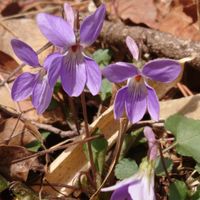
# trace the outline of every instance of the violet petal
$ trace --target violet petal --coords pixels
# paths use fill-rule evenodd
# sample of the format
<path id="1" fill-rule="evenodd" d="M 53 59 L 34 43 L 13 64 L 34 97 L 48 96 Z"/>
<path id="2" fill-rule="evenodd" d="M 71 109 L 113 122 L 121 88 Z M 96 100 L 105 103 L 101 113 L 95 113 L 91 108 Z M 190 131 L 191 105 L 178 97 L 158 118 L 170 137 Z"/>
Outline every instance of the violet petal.
<path id="1" fill-rule="evenodd" d="M 150 61 L 144 65 L 142 72 L 144 75 L 153 80 L 154 80 L 167 83 L 172 81 L 176 79 L 180 73 L 181 71 L 181 67 L 179 63 L 177 61 L 169 59 L 157 59 Z"/>
<path id="2" fill-rule="evenodd" d="M 64 10 L 67 22 L 69 23 L 72 28 L 73 30 L 74 28 L 74 26 L 75 18 L 73 9 L 70 4 L 66 3 L 64 3 Z"/>
<path id="3" fill-rule="evenodd" d="M 158 151 L 158 147 L 154 132 L 153 132 L 152 128 L 146 126 L 144 129 L 144 134 L 147 139 L 149 148 L 149 159 L 151 160 L 155 160 L 157 157 Z"/>
<path id="4" fill-rule="evenodd" d="M 138 60 L 139 56 L 139 50 L 137 45 L 133 39 L 129 36 L 127 36 L 126 40 L 126 44 L 134 59 L 137 60 Z"/>
<path id="5" fill-rule="evenodd" d="M 38 80 L 38 81 L 34 88 L 32 96 L 32 102 L 37 111 L 38 114 L 40 114 L 44 112 L 47 108 L 49 105 L 51 101 L 51 99 L 53 92 L 53 87 L 52 89 L 48 83 L 47 75 L 46 77 L 45 75 L 42 80 Z"/>
<path id="6" fill-rule="evenodd" d="M 121 187 L 116 190 L 112 193 L 111 200 L 131 200 L 131 198 L 128 192 L 128 186 L 124 186 L 122 187 Z"/>
<path id="7" fill-rule="evenodd" d="M 104 4 L 102 4 L 93 14 L 85 18 L 81 25 L 80 30 L 80 41 L 83 46 L 88 46 L 92 44 L 96 39 L 101 31 L 105 16 L 106 12 L 106 8 Z"/>
<path id="8" fill-rule="evenodd" d="M 37 80 L 36 74 L 33 74 L 26 72 L 22 74 L 14 81 L 13 87 L 12 85 L 11 95 L 13 100 L 16 101 L 20 101 L 25 99 L 31 95 L 34 87 Z"/>
<path id="9" fill-rule="evenodd" d="M 149 200 L 149 197 L 147 191 L 144 191 L 145 187 L 143 181 L 143 177 L 142 179 L 137 182 L 136 181 L 133 185 L 132 183 L 128 188 L 128 191 L 132 199 L 137 200 L 144 200 L 148 199 Z M 145 178 L 147 178 L 146 176 Z"/>
<path id="10" fill-rule="evenodd" d="M 74 44 L 76 43 L 75 36 L 72 28 L 69 23 L 60 17 L 51 15 L 49 14 L 41 13 L 37 15 L 37 22 L 40 29 L 40 30 L 43 34 L 50 42 L 59 47 L 67 49 L 68 48 Z"/>
<path id="11" fill-rule="evenodd" d="M 85 66 L 87 77 L 86 84 L 88 88 L 92 94 L 93 95 L 97 95 L 99 92 L 101 87 L 101 83 L 102 77 L 101 72 L 97 63 L 92 59 L 88 57 L 84 56 L 85 62 Z"/>
<path id="12" fill-rule="evenodd" d="M 137 83 L 135 84 L 130 85 L 132 86 L 128 86 L 128 90 L 127 97 L 125 103 L 126 112 L 129 120 L 133 123 L 136 123 L 142 119 L 146 111 L 147 105 L 146 98 L 147 100 L 147 95 L 146 88 L 145 84 L 142 83 L 137 85 Z"/>
<path id="13" fill-rule="evenodd" d="M 159 102 L 158 98 L 154 89 L 147 84 L 146 85 L 148 94 L 147 103 L 147 108 L 150 115 L 153 120 L 158 121 L 159 119 L 160 111 Z"/>
<path id="14" fill-rule="evenodd" d="M 127 94 L 128 90 L 127 92 L 128 87 L 126 86 L 124 87 L 119 90 L 118 91 L 115 98 L 114 105 L 114 115 L 115 119 L 119 119 L 122 115 L 125 109 L 125 101 L 127 97 Z"/>
<path id="15" fill-rule="evenodd" d="M 29 45 L 24 42 L 17 39 L 13 39 L 12 38 L 11 43 L 13 50 L 18 58 L 24 62 L 24 63 L 29 65 L 33 67 L 38 67 L 40 65 L 39 62 L 38 57 L 36 53 Z"/>
<path id="16" fill-rule="evenodd" d="M 54 53 L 54 54 L 49 55 L 46 59 L 44 63 L 44 66 L 47 70 L 48 82 L 49 80 L 50 87 L 54 87 L 54 84 L 55 86 L 57 80 L 60 75 L 61 68 L 63 65 L 63 59 L 64 59 L 63 55 L 58 53 Z"/>
<path id="17" fill-rule="evenodd" d="M 64 59 L 63 63 L 63 67 L 61 69 L 61 80 L 63 88 L 68 95 L 71 96 L 79 96 L 82 92 L 84 88 L 86 81 L 86 72 L 84 60 L 83 56 L 80 54 L 73 54 L 69 53 Z"/>
<path id="18" fill-rule="evenodd" d="M 138 70 L 133 64 L 121 62 L 118 62 L 114 64 L 111 64 L 106 67 L 102 70 L 102 73 L 109 81 L 117 83 L 122 82 L 128 79 L 128 78 L 136 75 L 140 73 L 139 72 Z"/>

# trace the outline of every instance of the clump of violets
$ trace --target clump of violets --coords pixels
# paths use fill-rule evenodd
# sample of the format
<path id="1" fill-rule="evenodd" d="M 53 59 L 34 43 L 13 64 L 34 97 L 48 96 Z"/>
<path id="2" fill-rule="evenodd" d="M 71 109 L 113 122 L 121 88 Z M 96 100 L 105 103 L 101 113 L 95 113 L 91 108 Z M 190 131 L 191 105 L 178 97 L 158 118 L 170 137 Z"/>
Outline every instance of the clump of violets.
<path id="1" fill-rule="evenodd" d="M 145 137 L 147 138 L 149 147 L 148 157 L 147 159 L 143 159 L 142 163 L 140 165 L 138 172 L 131 177 L 119 182 L 115 185 L 110 187 L 104 188 L 101 190 L 102 192 L 115 191 L 112 193 L 111 200 L 155 200 L 154 183 L 154 178 L 155 160 L 157 156 L 158 148 L 154 133 L 150 127 L 145 127 L 144 130 Z"/>
<path id="2" fill-rule="evenodd" d="M 102 74 L 110 81 L 116 83 L 122 82 L 127 80 L 127 85 L 119 90 L 116 95 L 114 103 L 114 115 L 116 119 L 120 118 L 125 110 L 128 118 L 133 124 L 141 120 L 146 112 L 147 109 L 152 119 L 157 121 L 159 118 L 159 101 L 155 91 L 150 85 L 148 85 L 146 80 L 149 79 L 166 83 L 169 83 L 177 78 L 181 70 L 181 66 L 177 61 L 169 59 L 156 59 L 146 63 L 141 70 L 131 63 L 119 62 L 110 65 L 103 69 Z M 133 39 L 129 35 L 126 39 L 126 43 L 134 59 L 138 60 L 139 55 L 139 51 L 137 46 Z"/>
<path id="3" fill-rule="evenodd" d="M 11 94 L 13 100 L 18 101 L 24 100 L 30 96 L 32 96 L 32 103 L 34 107 L 35 107 L 38 113 L 39 114 L 43 113 L 46 109 L 50 103 L 53 91 L 53 86 L 55 85 L 50 86 L 49 83 L 49 78 L 48 73 L 50 69 L 50 65 L 52 61 L 56 56 L 56 54 L 49 55 L 45 60 L 44 62 L 44 66 L 42 67 L 39 62 L 38 57 L 35 51 L 27 44 L 17 39 L 13 39 L 11 42 L 12 47 L 17 57 L 26 64 L 34 68 L 35 69 L 33 73 L 26 72 L 21 74 L 15 81 L 12 87 Z"/>
<path id="4" fill-rule="evenodd" d="M 80 26 L 80 30 L 74 25 L 78 23 L 73 10 L 69 4 L 64 4 L 64 9 L 66 17 L 66 20 L 60 17 L 48 14 L 42 13 L 37 15 L 37 22 L 40 29 L 44 36 L 53 44 L 61 49 L 62 53 L 57 56 L 52 63 L 49 73 L 50 78 L 49 83 L 51 87 L 54 85 L 59 75 L 60 76 L 62 85 L 66 93 L 70 96 L 79 96 L 82 92 L 85 86 L 86 85 L 92 94 L 95 95 L 99 92 L 101 85 L 101 73 L 99 68 L 96 62 L 91 58 L 87 56 L 83 53 L 84 48 L 89 46 L 95 41 L 99 34 L 101 30 L 106 12 L 105 5 L 101 5 L 93 14 L 89 16 L 84 19 Z"/>

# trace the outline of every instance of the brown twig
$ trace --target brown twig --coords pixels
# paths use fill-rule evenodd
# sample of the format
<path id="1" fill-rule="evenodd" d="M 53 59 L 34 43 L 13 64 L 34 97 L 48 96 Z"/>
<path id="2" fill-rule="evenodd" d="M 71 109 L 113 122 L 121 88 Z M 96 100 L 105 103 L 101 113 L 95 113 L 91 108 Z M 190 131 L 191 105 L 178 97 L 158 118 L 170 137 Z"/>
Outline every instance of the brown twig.
<path id="1" fill-rule="evenodd" d="M 74 104 L 74 99 L 73 98 L 69 96 L 70 97 L 68 97 L 71 110 L 72 114 L 72 117 L 76 127 L 77 133 L 80 134 L 80 130 L 79 132 L 80 129 L 80 126 L 79 126 L 77 114 Z"/>
<path id="2" fill-rule="evenodd" d="M 185 97 L 189 96 L 183 87 L 181 83 L 177 83 L 177 86 L 179 90 L 180 90 L 184 97 Z"/>
<path id="3" fill-rule="evenodd" d="M 69 137 L 69 138 L 79 135 L 78 132 L 73 130 L 65 131 L 62 130 L 52 126 L 53 125 L 39 123 L 34 121 L 32 121 L 30 122 L 38 127 L 38 128 L 46 130 L 51 132 L 55 134 L 59 134 L 62 138 Z"/>
<path id="4" fill-rule="evenodd" d="M 45 179 L 46 182 L 49 186 L 50 187 L 55 191 L 60 194 L 64 196 L 64 197 L 68 197 L 68 196 L 61 192 L 56 188 L 55 187 L 55 186 L 51 184 Z"/>
<path id="5" fill-rule="evenodd" d="M 31 15 L 35 15 L 39 13 L 40 12 L 50 12 L 55 10 L 60 9 L 60 6 L 55 6 L 50 8 L 48 7 L 44 9 L 39 10 L 41 11 L 35 11 L 25 12 L 9 16 L 3 17 L 0 18 L 0 21 L 4 21 L 9 20 L 20 17 L 25 17 Z"/>
<path id="6" fill-rule="evenodd" d="M 82 92 L 81 97 L 81 102 L 83 113 L 85 128 L 86 139 L 87 138 L 91 137 L 90 136 L 90 133 L 88 124 L 87 111 L 85 98 L 85 94 L 86 93 Z M 90 163 L 93 176 L 93 177 L 96 181 L 95 177 L 96 179 L 96 171 L 93 158 L 92 150 L 90 141 L 87 142 L 88 147 L 88 151 Z"/>
<path id="7" fill-rule="evenodd" d="M 41 151 L 31 155 L 27 156 L 23 158 L 17 159 L 12 161 L 11 164 L 12 164 L 24 161 L 25 160 L 35 157 L 38 157 L 44 155 L 48 153 L 52 153 L 59 150 L 65 149 L 74 145 L 82 143 L 82 144 L 95 139 L 102 137 L 102 135 L 97 135 L 95 136 L 94 136 L 87 138 L 84 139 L 79 141 L 75 141 L 71 143 L 59 146 L 56 146 L 56 147 Z"/>
<path id="8" fill-rule="evenodd" d="M 127 26 L 122 23 L 118 22 L 111 22 L 105 21 L 99 39 L 104 45 L 106 47 L 112 48 L 114 54 L 121 54 L 121 48 L 125 56 L 129 52 L 126 46 L 125 39 L 127 35 L 131 36 L 138 44 L 142 41 L 143 45 L 142 48 L 142 52 L 147 53 L 154 57 L 165 57 L 175 59 L 179 59 L 193 55 L 195 55 L 195 59 L 186 63 L 190 66 L 200 70 L 200 54 L 197 52 L 200 52 L 200 42 L 196 41 L 186 40 L 178 38 L 173 35 L 168 33 L 162 32 L 152 29 L 139 26 Z"/>
<path id="9" fill-rule="evenodd" d="M 182 86 L 188 94 L 189 96 L 193 96 L 194 94 L 192 92 L 186 85 L 182 84 Z"/>

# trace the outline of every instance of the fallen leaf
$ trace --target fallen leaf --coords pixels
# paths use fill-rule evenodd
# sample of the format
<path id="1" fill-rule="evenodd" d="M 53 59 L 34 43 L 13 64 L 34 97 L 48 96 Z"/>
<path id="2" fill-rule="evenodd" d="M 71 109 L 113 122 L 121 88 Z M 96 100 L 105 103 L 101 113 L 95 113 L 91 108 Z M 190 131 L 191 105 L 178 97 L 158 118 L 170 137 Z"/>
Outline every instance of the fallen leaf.
<path id="1" fill-rule="evenodd" d="M 24 124 L 22 121 L 15 118 L 9 118 L 1 121 L 0 126 L 0 144 L 5 144 L 5 142 L 9 141 L 9 145 L 18 145 L 23 146 L 37 139 L 32 135 L 28 129 L 26 129 Z"/>
<path id="2" fill-rule="evenodd" d="M 19 162 L 12 164 L 11 162 L 17 159 L 24 158 L 24 157 L 32 154 L 31 152 L 27 151 L 27 149 L 23 147 L 20 146 L 0 145 L 0 161 L 1 159 L 0 166 L 0 172 L 4 177 L 13 181 L 14 180 L 26 181 L 28 176 L 29 171 L 33 168 L 36 169 L 38 166 L 38 170 L 41 166 L 38 162 L 36 157 L 32 158 Z"/>
<path id="3" fill-rule="evenodd" d="M 160 102 L 160 118 L 162 119 L 166 119 L 170 116 L 177 113 L 177 114 L 181 114 L 187 117 L 195 119 L 199 119 L 200 117 L 200 96 L 199 94 L 194 96 L 184 97 L 179 99 L 171 100 Z"/>
<path id="4" fill-rule="evenodd" d="M 18 63 L 22 63 L 21 62 L 15 55 L 10 44 L 11 39 L 16 38 L 16 37 L 21 40 L 22 40 L 30 45 L 35 51 L 39 49 L 44 45 L 48 42 L 47 41 L 46 38 L 42 35 L 34 19 L 21 18 L 19 19 L 15 19 L 3 21 L 1 21 L 0 32 L 1 42 L 0 46 L 0 50 L 14 58 Z M 51 48 L 49 48 L 49 49 L 43 52 L 40 56 L 41 63 L 43 63 L 44 58 L 51 52 Z"/>
<path id="5" fill-rule="evenodd" d="M 116 6 L 118 14 L 123 20 L 127 20 L 128 19 L 137 24 L 138 24 L 142 23 L 148 25 L 146 26 L 154 27 L 156 23 L 155 21 L 156 19 L 157 14 L 157 10 L 156 8 L 153 0 L 142 0 L 138 1 L 130 0 L 123 1 L 125 0 L 115 0 L 115 2 L 114 2 Z M 113 2 L 109 4 L 113 4 Z"/>

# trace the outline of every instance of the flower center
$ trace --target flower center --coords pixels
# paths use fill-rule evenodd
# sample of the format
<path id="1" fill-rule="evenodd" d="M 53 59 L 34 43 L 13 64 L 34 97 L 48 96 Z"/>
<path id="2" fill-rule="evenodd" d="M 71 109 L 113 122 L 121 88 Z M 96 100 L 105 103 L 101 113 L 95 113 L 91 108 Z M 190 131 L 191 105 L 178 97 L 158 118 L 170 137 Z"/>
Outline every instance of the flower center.
<path id="1" fill-rule="evenodd" d="M 141 82 L 139 81 L 143 78 L 142 77 L 141 75 L 137 75 L 134 77 L 136 82 Z"/>
<path id="2" fill-rule="evenodd" d="M 76 45 L 71 46 L 71 50 L 74 52 L 76 52 L 79 47 L 80 46 L 76 44 Z"/>

